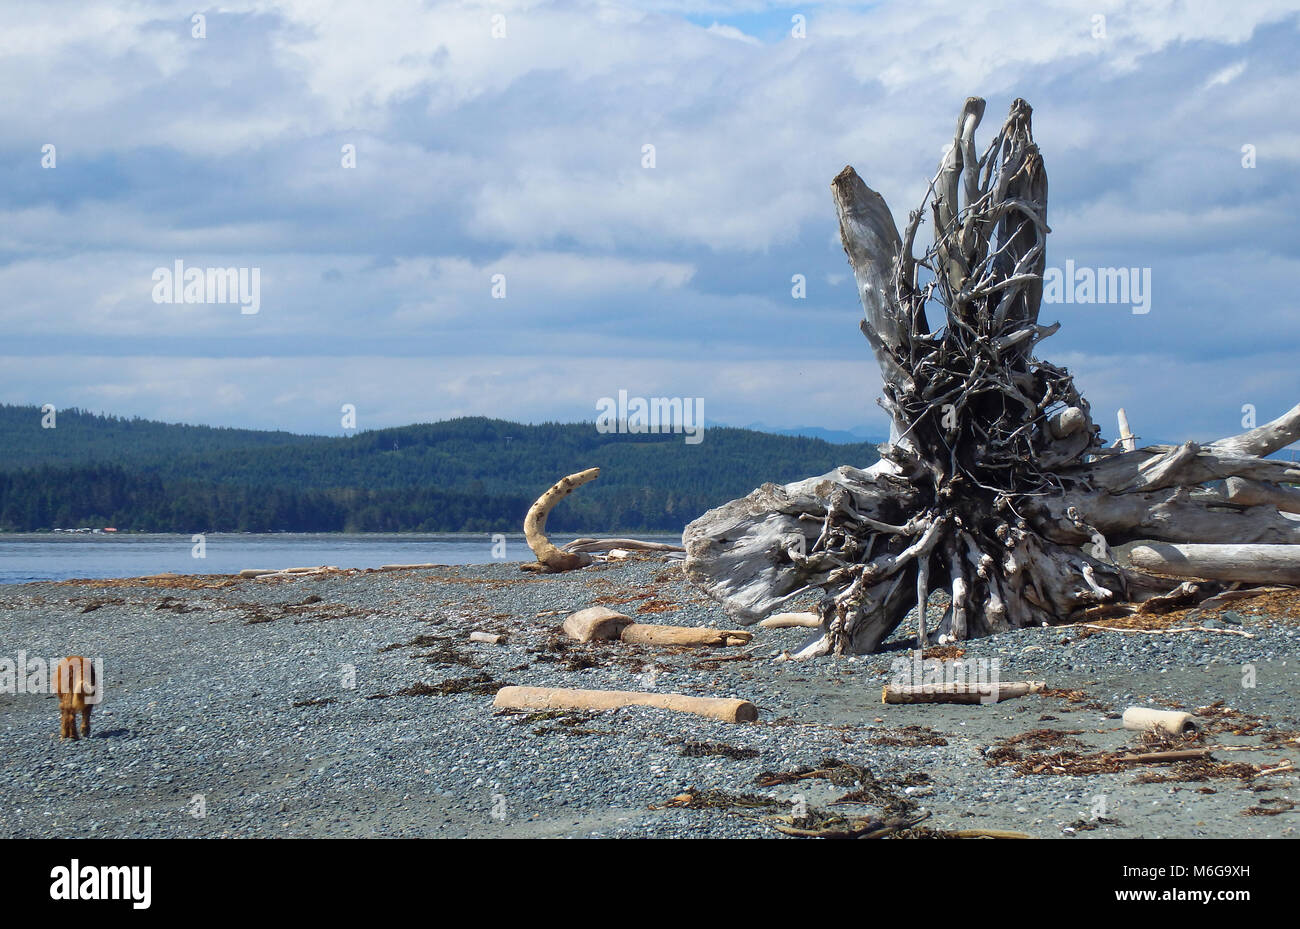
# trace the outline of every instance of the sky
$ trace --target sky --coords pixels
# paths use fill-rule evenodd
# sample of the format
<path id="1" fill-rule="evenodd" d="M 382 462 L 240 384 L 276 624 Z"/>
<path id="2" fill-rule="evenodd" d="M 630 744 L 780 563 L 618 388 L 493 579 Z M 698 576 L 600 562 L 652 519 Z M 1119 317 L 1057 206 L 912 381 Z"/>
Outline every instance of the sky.
<path id="1" fill-rule="evenodd" d="M 708 423 L 887 432 L 878 372 L 857 326 L 862 313 L 839 239 L 829 182 L 848 163 L 885 198 L 900 226 L 924 194 L 968 95 L 989 101 L 978 141 L 987 142 L 1017 96 L 1028 100 L 1049 178 L 1049 268 L 1131 268 L 1146 302 L 1045 304 L 1040 321 L 1063 323 L 1037 354 L 1071 369 L 1108 438 L 1120 406 L 1144 439 L 1209 439 L 1276 416 L 1300 400 L 1300 235 L 1300 8 L 1293 2 L 916 2 L 843 4 L 280 2 L 74 4 L 54 2 L 0 6 L 0 294 L 0 400 L 196 423 L 342 435 L 345 404 L 361 430 L 479 414 L 529 422 L 594 420 L 603 396 L 700 398 Z M 160 301 L 157 272 L 185 268 L 241 268 L 258 275 L 259 305 Z"/>

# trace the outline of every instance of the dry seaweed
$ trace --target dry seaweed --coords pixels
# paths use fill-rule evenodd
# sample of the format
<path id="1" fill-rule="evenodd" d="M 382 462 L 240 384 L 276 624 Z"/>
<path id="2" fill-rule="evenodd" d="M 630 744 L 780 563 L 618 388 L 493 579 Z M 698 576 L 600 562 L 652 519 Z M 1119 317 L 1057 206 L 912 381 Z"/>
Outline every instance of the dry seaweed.
<path id="1" fill-rule="evenodd" d="M 721 756 L 738 760 L 758 758 L 759 753 L 756 749 L 737 747 L 725 743 L 704 741 L 685 740 L 680 755 L 691 757 L 698 757 Z"/>
<path id="2" fill-rule="evenodd" d="M 771 797 L 745 793 L 735 793 L 718 789 L 697 790 L 692 788 L 659 804 L 652 804 L 649 808 L 653 810 L 668 808 L 693 809 L 717 809 L 721 810 L 742 809 L 773 809 L 784 808 L 788 806 L 785 802 Z"/>
<path id="3" fill-rule="evenodd" d="M 918 747 L 926 747 L 945 746 L 949 744 L 945 737 L 929 727 L 918 725 L 908 725 L 889 730 L 889 734 L 879 736 L 867 740 L 868 744 L 913 748 Z"/>

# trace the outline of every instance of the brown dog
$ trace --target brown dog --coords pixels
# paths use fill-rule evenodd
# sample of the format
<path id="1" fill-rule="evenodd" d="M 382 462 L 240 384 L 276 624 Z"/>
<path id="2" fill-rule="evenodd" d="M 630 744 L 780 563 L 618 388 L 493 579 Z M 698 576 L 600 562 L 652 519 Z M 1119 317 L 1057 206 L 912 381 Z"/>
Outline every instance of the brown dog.
<path id="1" fill-rule="evenodd" d="M 97 692 L 97 682 L 95 668 L 90 660 L 81 656 L 69 656 L 59 662 L 56 674 L 56 691 L 59 697 L 61 720 L 60 738 L 77 739 L 76 715 L 79 711 L 82 715 L 81 736 L 90 737 L 90 720 L 93 703 L 87 702 L 86 696 L 94 696 Z"/>

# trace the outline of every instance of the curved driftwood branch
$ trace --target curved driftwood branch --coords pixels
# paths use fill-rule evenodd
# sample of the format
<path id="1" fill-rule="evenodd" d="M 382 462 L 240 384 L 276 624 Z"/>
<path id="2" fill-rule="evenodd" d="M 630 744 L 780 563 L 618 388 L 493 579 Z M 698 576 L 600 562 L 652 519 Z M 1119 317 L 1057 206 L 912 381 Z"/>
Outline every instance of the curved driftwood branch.
<path id="1" fill-rule="evenodd" d="M 1288 578 L 1300 551 L 1300 493 L 1300 465 L 1263 457 L 1300 439 L 1300 405 L 1264 426 L 1211 443 L 1140 447 L 1121 411 L 1119 447 L 1104 447 L 1087 403 L 1067 370 L 1035 356 L 1036 347 L 1059 327 L 1039 324 L 1047 240 L 1047 174 L 1031 130 L 1031 107 L 1019 98 L 982 155 L 973 138 L 984 114 L 984 101 L 969 97 L 959 115 L 953 140 L 919 208 L 910 213 L 901 235 L 883 198 L 847 166 L 830 184 L 841 235 L 865 315 L 861 327 L 881 371 L 892 437 L 871 469 L 845 468 L 784 486 L 769 484 L 701 516 L 684 531 L 687 576 L 739 622 L 750 624 L 782 611 L 815 609 L 819 626 L 795 657 L 874 650 L 914 610 L 920 645 L 936 635 L 941 643 L 1018 628 L 1081 620 L 1096 606 L 1193 601 L 1219 593 L 1219 580 L 1279 581 Z M 1111 555 L 1112 545 L 1143 540 L 1206 544 L 1226 551 L 1178 559 L 1136 557 L 1137 568 L 1119 565 Z M 947 590 L 952 605 L 939 617 L 926 608 L 931 592 Z M 912 254 L 928 212 L 934 237 L 922 255 Z M 1239 566 L 1263 549 L 1278 550 L 1256 569 Z M 1208 577 L 1211 583 L 1183 584 L 1179 577 Z"/>
<path id="2" fill-rule="evenodd" d="M 530 507 L 524 522 L 524 532 L 527 543 L 538 559 L 536 563 L 522 565 L 520 570 L 527 570 L 554 573 L 571 570 L 591 564 L 593 560 L 590 555 L 580 552 L 563 552 L 551 543 L 546 534 L 546 524 L 550 511 L 576 488 L 597 478 L 600 473 L 600 468 L 591 468 L 565 477 L 551 487 Z"/>

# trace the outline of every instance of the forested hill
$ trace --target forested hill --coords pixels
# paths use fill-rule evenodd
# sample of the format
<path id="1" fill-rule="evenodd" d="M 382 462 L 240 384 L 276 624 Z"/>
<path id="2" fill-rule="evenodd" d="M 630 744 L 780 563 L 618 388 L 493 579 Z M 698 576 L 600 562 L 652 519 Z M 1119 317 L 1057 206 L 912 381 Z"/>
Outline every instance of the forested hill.
<path id="1" fill-rule="evenodd" d="M 122 531 L 518 531 L 529 504 L 552 483 L 569 472 L 601 466 L 601 478 L 567 499 L 553 513 L 549 525 L 557 531 L 676 530 L 707 509 L 746 493 L 765 481 L 786 482 L 825 472 L 842 463 L 865 467 L 878 459 L 874 445 L 832 445 L 820 440 L 725 428 L 708 428 L 699 444 L 686 444 L 682 435 L 605 435 L 591 423 L 527 425 L 476 417 L 330 437 L 169 424 L 60 410 L 53 429 L 42 428 L 39 407 L 0 405 L 0 531 L 112 526 Z"/>

